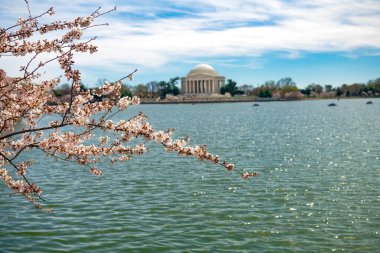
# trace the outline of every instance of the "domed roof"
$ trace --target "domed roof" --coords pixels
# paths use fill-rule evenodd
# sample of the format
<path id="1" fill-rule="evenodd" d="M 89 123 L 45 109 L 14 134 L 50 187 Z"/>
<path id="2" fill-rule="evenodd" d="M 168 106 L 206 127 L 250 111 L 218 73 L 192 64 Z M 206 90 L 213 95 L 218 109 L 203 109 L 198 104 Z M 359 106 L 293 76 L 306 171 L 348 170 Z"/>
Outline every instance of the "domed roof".
<path id="1" fill-rule="evenodd" d="M 214 77 L 219 76 L 219 75 L 213 67 L 207 64 L 200 64 L 196 66 L 188 73 L 187 77 L 189 77 L 197 75 L 203 75 L 212 76 Z"/>

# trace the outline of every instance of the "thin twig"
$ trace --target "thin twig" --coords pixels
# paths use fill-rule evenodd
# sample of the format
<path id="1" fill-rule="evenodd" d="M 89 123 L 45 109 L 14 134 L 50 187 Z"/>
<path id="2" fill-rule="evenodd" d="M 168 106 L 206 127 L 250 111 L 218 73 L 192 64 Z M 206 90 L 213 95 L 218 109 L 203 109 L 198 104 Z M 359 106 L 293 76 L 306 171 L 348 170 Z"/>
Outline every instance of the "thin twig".
<path id="1" fill-rule="evenodd" d="M 102 7 L 98 7 L 90 16 L 92 16 L 98 12 L 101 8 Z"/>
<path id="2" fill-rule="evenodd" d="M 135 73 L 139 70 L 135 69 L 133 72 L 122 78 L 116 81 L 115 84 L 117 82 L 121 82 L 123 80 L 127 78 L 131 78 L 133 75 Z"/>
<path id="3" fill-rule="evenodd" d="M 99 17 L 106 14 L 111 12 L 116 11 L 116 5 L 114 8 L 108 11 L 98 14 L 96 17 Z"/>
<path id="4" fill-rule="evenodd" d="M 26 4 L 28 11 L 29 14 L 29 18 L 32 18 L 31 12 L 28 0 L 24 0 Z"/>
<path id="5" fill-rule="evenodd" d="M 35 53 L 35 54 L 30 60 L 25 67 L 24 72 L 24 78 L 26 77 L 28 72 L 27 71 L 30 65 L 36 58 L 39 54 L 40 53 Z"/>
<path id="6" fill-rule="evenodd" d="M 22 151 L 27 148 L 32 147 L 38 147 L 37 144 L 39 143 L 34 143 L 26 145 L 19 150 L 13 157 L 14 158 L 12 158 L 8 160 L 12 161 L 17 158 L 19 154 L 21 154 Z"/>
<path id="7" fill-rule="evenodd" d="M 100 26 L 109 26 L 109 23 L 105 23 L 101 24 L 96 24 L 89 26 L 88 26 L 84 28 L 82 28 L 82 31 L 87 29 L 90 28 Z"/>

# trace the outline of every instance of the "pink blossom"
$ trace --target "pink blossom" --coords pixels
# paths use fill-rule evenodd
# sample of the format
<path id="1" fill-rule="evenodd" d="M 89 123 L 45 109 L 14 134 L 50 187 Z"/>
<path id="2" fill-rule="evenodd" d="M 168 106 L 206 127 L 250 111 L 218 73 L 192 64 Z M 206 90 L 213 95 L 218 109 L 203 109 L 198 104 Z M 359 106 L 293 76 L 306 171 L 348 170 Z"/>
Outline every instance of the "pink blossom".
<path id="1" fill-rule="evenodd" d="M 81 72 L 75 68 L 74 55 L 87 52 L 92 53 L 97 52 L 97 47 L 92 44 L 93 39 L 83 40 L 84 33 L 101 14 L 96 12 L 89 16 L 76 18 L 70 21 L 57 21 L 46 24 L 38 22 L 38 18 L 19 19 L 16 25 L 7 29 L 0 29 L 0 57 L 4 54 L 22 58 L 27 64 L 19 67 L 20 72 L 19 77 L 9 77 L 4 70 L 0 70 L 0 179 L 13 191 L 24 196 L 27 200 L 40 207 L 35 198 L 41 195 L 41 189 L 27 179 L 27 173 L 32 167 L 31 161 L 25 160 L 20 154 L 31 149 L 36 149 L 46 156 L 67 161 L 72 161 L 81 166 L 89 167 L 92 174 L 99 176 L 103 173 L 95 167 L 102 157 L 114 163 L 126 162 L 137 155 L 143 155 L 149 151 L 143 143 L 130 145 L 130 141 L 137 139 L 147 142 L 151 141 L 163 146 L 166 151 L 176 153 L 181 156 L 194 157 L 202 161 L 207 161 L 224 166 L 228 170 L 234 170 L 234 164 L 220 163 L 219 157 L 208 152 L 205 145 L 190 146 L 188 137 L 173 140 L 174 128 L 166 131 L 157 131 L 152 127 L 143 112 L 129 119 L 124 119 L 114 122 L 112 116 L 127 109 L 132 105 L 139 105 L 141 100 L 137 97 L 121 97 L 121 82 L 110 83 L 106 82 L 101 87 L 87 91 L 80 91 Z M 61 79 L 41 80 L 45 77 L 44 73 L 49 65 L 54 62 L 59 66 L 65 79 L 70 83 L 69 99 L 64 102 L 57 100 L 52 91 L 61 83 Z M 43 61 L 32 55 L 43 55 L 52 57 L 48 60 Z M 15 172 L 15 177 L 21 180 L 14 180 L 8 173 L 9 168 L 13 168 Z M 50 8 L 40 16 L 54 15 L 54 10 Z M 52 115 L 53 119 L 49 123 L 42 119 L 47 115 Z M 24 126 L 22 130 L 16 130 L 15 125 L 21 122 Z M 94 101 L 94 95 L 107 98 L 101 101 Z M 131 81 L 136 70 L 127 76 Z M 57 38 L 52 37 L 57 34 Z"/>
<path id="2" fill-rule="evenodd" d="M 91 171 L 91 173 L 97 176 L 101 176 L 102 175 L 102 171 L 96 169 L 96 167 L 92 167 L 90 171 Z"/>

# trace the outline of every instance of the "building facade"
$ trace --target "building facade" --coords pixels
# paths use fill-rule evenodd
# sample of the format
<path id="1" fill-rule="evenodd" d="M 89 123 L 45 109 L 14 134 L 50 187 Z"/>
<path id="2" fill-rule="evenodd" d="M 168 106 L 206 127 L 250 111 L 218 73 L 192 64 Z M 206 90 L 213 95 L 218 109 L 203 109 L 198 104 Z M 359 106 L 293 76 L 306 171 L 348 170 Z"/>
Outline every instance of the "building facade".
<path id="1" fill-rule="evenodd" d="M 209 65 L 205 64 L 199 64 L 192 69 L 187 75 L 186 77 L 181 78 L 181 91 L 182 95 L 205 95 L 220 94 L 220 88 L 225 85 L 225 77 L 218 74 L 214 68 Z"/>

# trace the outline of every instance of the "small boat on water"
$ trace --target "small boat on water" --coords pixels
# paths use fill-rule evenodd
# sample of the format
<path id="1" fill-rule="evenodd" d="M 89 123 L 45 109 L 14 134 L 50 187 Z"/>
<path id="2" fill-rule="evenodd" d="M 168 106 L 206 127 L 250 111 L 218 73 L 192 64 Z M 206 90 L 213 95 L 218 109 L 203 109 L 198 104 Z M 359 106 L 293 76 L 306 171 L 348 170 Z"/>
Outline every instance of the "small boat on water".
<path id="1" fill-rule="evenodd" d="M 334 103 L 331 103 L 327 105 L 331 107 L 332 106 L 338 106 Z"/>
<path id="2" fill-rule="evenodd" d="M 251 106 L 255 106 L 254 107 L 260 106 L 260 105 L 256 103 Z"/>
<path id="3" fill-rule="evenodd" d="M 371 101 L 367 101 L 366 104 L 373 104 L 373 102 Z"/>

